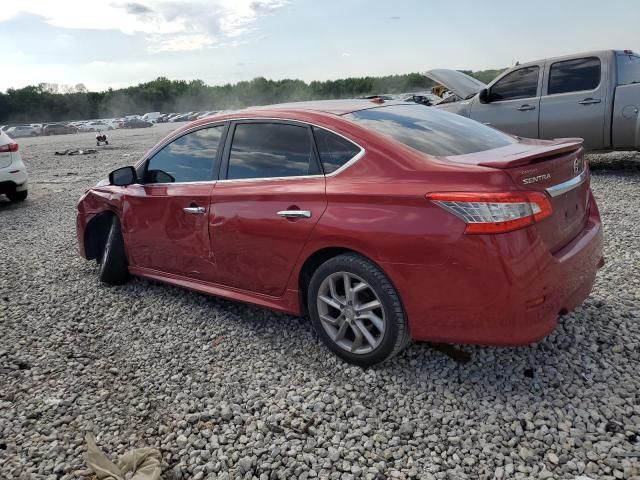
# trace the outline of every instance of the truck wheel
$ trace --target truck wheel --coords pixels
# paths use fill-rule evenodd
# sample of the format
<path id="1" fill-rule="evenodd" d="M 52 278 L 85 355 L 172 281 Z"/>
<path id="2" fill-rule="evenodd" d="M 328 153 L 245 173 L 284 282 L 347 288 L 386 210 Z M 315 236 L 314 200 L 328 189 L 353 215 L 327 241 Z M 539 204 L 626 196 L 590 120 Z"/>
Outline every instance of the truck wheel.
<path id="1" fill-rule="evenodd" d="M 123 238 L 121 232 L 120 223 L 117 217 L 114 216 L 105 243 L 100 262 L 99 278 L 101 282 L 111 285 L 121 285 L 127 282 L 129 276 L 128 271 Z"/>

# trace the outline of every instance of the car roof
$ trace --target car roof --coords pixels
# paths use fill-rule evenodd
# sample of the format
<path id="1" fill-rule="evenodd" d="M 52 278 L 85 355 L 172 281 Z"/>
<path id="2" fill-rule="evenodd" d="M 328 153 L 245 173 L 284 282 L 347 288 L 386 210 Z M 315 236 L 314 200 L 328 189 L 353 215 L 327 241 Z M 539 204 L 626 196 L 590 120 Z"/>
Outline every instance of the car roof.
<path id="1" fill-rule="evenodd" d="M 378 101 L 374 99 L 344 99 L 340 100 L 324 100 L 312 101 L 294 102 L 254 107 L 246 108 L 243 112 L 266 110 L 287 110 L 310 111 L 320 112 L 338 115 L 345 115 L 357 111 L 392 105 L 405 105 L 405 102 L 397 101 Z"/>

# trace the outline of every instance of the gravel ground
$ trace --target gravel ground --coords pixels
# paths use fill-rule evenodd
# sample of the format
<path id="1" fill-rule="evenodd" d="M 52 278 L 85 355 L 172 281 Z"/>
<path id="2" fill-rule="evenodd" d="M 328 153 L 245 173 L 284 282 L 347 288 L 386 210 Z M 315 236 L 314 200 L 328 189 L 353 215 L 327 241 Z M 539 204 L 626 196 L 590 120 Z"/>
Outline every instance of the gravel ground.
<path id="1" fill-rule="evenodd" d="M 98 283 L 95 263 L 82 260 L 76 253 L 75 202 L 82 192 L 114 167 L 131 163 L 176 125 L 158 125 L 150 129 L 112 132 L 111 145 L 90 156 L 56 157 L 54 150 L 93 146 L 93 134 L 83 134 L 23 140 L 20 147 L 31 176 L 30 198 L 21 206 L 0 201 L 0 478 L 66 479 L 90 477 L 83 459 L 85 432 L 94 432 L 102 449 L 113 457 L 134 447 L 157 446 L 163 453 L 163 479 L 299 478 L 366 479 L 401 478 L 440 479 L 515 478 L 629 478 L 640 475 L 640 327 L 640 170 L 634 166 L 640 157 L 629 154 L 594 155 L 593 187 L 604 218 L 607 265 L 599 274 L 594 292 L 584 305 L 564 318 L 556 332 L 540 343 L 524 348 L 461 347 L 466 355 L 448 356 L 445 349 L 418 343 L 378 368 L 363 370 L 338 361 L 318 341 L 305 320 L 141 280 L 111 289 Z"/>

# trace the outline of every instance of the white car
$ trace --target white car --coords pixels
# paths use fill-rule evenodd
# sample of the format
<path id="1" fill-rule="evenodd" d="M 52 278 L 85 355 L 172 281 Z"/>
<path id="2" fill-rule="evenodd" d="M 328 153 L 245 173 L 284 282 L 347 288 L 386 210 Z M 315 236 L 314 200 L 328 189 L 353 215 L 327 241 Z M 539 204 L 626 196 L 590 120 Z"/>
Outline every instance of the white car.
<path id="1" fill-rule="evenodd" d="M 104 121 L 100 120 L 90 121 L 83 125 L 78 126 L 78 130 L 86 132 L 92 132 L 112 130 L 114 129 L 113 125 Z"/>
<path id="2" fill-rule="evenodd" d="M 26 168 L 22 161 L 19 149 L 18 144 L 10 138 L 7 134 L 0 132 L 0 195 L 4 194 L 13 202 L 19 202 L 23 201 L 27 198 L 28 190 L 28 178 Z"/>
<path id="3" fill-rule="evenodd" d="M 12 138 L 31 137 L 37 136 L 40 134 L 39 129 L 30 125 L 19 125 L 9 128 L 4 132 Z"/>
<path id="4" fill-rule="evenodd" d="M 141 117 L 141 119 L 149 122 L 156 123 L 158 119 L 162 114 L 161 112 L 148 112 Z"/>

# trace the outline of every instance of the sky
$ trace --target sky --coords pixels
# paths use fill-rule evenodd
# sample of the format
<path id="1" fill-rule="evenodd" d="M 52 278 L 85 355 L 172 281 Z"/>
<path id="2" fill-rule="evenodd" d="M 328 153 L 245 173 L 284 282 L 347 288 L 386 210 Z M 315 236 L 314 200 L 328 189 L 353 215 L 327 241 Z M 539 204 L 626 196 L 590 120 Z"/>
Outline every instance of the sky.
<path id="1" fill-rule="evenodd" d="M 397 74 L 423 71 L 433 68 L 478 69 L 499 68 L 530 60 L 597 49 L 640 49 L 640 0 L 390 0 L 43 0 L 17 0 L 0 4 L 0 91 L 43 83 L 66 85 L 82 84 L 94 91 L 133 85 L 163 76 L 183 80 L 200 79 L 213 86 L 262 76 L 270 79 L 297 78 L 307 81 L 333 79 L 354 76 Z"/>

